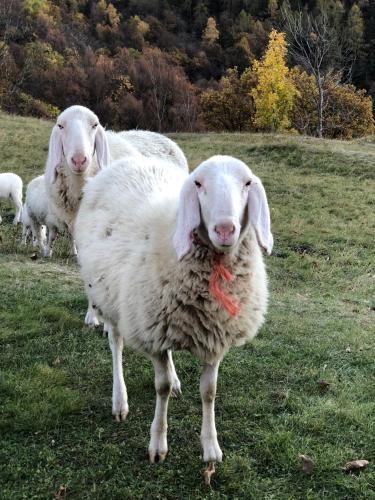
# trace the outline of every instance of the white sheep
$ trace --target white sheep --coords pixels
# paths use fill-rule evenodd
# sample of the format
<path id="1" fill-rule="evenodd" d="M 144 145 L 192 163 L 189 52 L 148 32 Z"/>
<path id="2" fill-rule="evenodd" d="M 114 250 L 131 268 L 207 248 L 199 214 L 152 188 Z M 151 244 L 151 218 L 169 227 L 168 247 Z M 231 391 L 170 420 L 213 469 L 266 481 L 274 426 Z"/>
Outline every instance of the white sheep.
<path id="1" fill-rule="evenodd" d="M 31 180 L 27 187 L 24 209 L 25 210 L 24 227 L 30 227 L 35 244 L 39 246 L 44 256 L 50 257 L 52 253 L 52 244 L 58 233 L 64 232 L 64 226 L 63 222 L 58 220 L 54 213 L 49 207 L 49 202 L 46 190 L 46 184 L 44 175 L 41 175 Z"/>
<path id="2" fill-rule="evenodd" d="M 188 163 L 184 154 L 174 141 L 161 134 L 153 132 L 141 130 L 132 130 L 119 132 L 118 135 L 133 146 L 143 155 L 147 157 L 153 157 L 160 158 L 164 160 L 172 161 L 176 165 L 188 173 Z"/>
<path id="3" fill-rule="evenodd" d="M 13 223 L 15 226 L 20 221 L 22 210 L 22 192 L 23 186 L 22 179 L 17 175 L 13 173 L 0 173 L 0 199 L 7 199 L 11 201 L 16 207 L 16 211 Z"/>
<path id="4" fill-rule="evenodd" d="M 183 170 L 188 171 L 186 158 L 178 146 L 171 140 L 158 134 L 142 131 L 134 131 L 127 133 L 106 132 L 100 124 L 97 116 L 90 109 L 80 106 L 71 106 L 59 115 L 51 134 L 45 173 L 50 212 L 59 220 L 63 221 L 72 236 L 75 219 L 82 195 L 82 190 L 88 178 L 94 176 L 101 168 L 109 165 L 111 161 L 121 158 L 138 158 L 142 156 L 155 156 L 165 158 L 173 162 Z M 99 321 L 89 302 L 88 310 L 84 322 L 89 325 L 99 325 Z M 53 243 L 48 240 L 48 247 Z"/>
<path id="5" fill-rule="evenodd" d="M 113 359 L 113 389 L 112 412 L 117 420 L 123 420 L 128 412 L 127 394 L 122 371 L 122 354 L 123 342 L 143 353 L 152 360 L 155 369 L 156 405 L 148 453 L 152 463 L 164 459 L 167 452 L 167 408 L 169 395 L 178 381 L 171 359 L 170 351 L 186 349 L 199 358 L 203 365 L 200 387 L 203 406 L 201 441 L 204 462 L 220 462 L 222 458 L 215 427 L 214 406 L 218 369 L 221 360 L 231 346 L 243 344 L 253 338 L 262 324 L 267 307 L 267 279 L 260 247 L 270 254 L 274 241 L 270 229 L 270 215 L 265 191 L 261 182 L 242 161 L 227 156 L 216 156 L 204 162 L 190 175 L 159 160 L 119 161 L 100 173 L 87 184 L 76 222 L 76 235 L 79 262 L 88 295 L 104 320 L 110 324 L 110 340 Z"/>

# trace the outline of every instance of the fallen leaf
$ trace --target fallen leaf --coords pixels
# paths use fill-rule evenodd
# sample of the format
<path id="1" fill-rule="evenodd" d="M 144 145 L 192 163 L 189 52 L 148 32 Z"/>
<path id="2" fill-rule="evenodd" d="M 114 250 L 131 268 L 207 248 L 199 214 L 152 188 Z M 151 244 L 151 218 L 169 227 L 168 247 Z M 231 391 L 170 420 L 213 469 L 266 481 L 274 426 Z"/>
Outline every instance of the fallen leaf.
<path id="1" fill-rule="evenodd" d="M 344 467 L 341 468 L 346 472 L 356 471 L 359 470 L 364 469 L 368 464 L 369 466 L 369 461 L 365 460 L 356 460 L 348 462 L 347 462 Z"/>
<path id="2" fill-rule="evenodd" d="M 319 380 L 318 382 L 320 389 L 324 391 L 328 389 L 330 385 L 330 382 L 327 381 L 323 379 Z"/>
<path id="3" fill-rule="evenodd" d="M 307 474 L 312 474 L 312 473 L 314 469 L 314 463 L 311 458 L 306 455 L 299 455 L 300 461 L 301 459 L 302 468 L 303 472 L 304 472 Z"/>
<path id="4" fill-rule="evenodd" d="M 59 489 L 54 495 L 54 499 L 57 500 L 65 499 L 67 494 L 67 488 L 65 485 L 61 485 Z"/>
<path id="5" fill-rule="evenodd" d="M 211 477 L 215 472 L 215 463 L 213 462 L 209 462 L 207 467 L 208 468 L 204 470 L 203 474 L 205 482 L 205 484 L 209 486 L 211 482 Z"/>

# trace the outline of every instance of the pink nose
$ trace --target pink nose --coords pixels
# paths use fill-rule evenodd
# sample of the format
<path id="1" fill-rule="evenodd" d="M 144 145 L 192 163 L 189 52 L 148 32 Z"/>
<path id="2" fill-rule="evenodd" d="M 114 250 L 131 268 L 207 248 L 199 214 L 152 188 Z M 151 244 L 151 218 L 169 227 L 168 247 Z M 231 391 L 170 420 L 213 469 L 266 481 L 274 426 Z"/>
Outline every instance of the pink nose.
<path id="1" fill-rule="evenodd" d="M 77 167 L 77 170 L 82 170 L 87 160 L 86 156 L 85 156 L 81 154 L 75 154 L 72 158 L 71 160 L 75 167 Z"/>
<path id="2" fill-rule="evenodd" d="M 235 231 L 235 226 L 231 223 L 226 223 L 224 224 L 219 224 L 214 227 L 215 232 L 219 235 L 221 239 L 225 240 L 229 238 Z"/>

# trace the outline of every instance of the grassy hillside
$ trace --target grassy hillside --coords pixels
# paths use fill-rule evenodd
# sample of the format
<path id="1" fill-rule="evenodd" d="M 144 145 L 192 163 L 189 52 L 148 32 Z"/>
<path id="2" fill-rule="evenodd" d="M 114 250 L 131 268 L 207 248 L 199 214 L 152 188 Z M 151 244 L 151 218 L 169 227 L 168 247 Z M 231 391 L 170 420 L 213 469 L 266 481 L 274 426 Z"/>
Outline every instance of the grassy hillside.
<path id="1" fill-rule="evenodd" d="M 82 326 L 86 303 L 76 265 L 62 243 L 52 261 L 30 259 L 32 248 L 19 248 L 20 229 L 11 228 L 12 208 L 1 202 L 0 211 L 4 220 L 0 228 L 0 368 L 0 496 L 4 498 L 49 498 L 66 493 L 70 498 L 209 498 L 300 499 L 375 498 L 375 448 L 374 239 L 375 145 L 371 140 L 347 143 L 282 136 L 239 134 L 184 135 L 174 136 L 194 166 L 212 154 L 232 154 L 246 161 L 264 181 L 272 212 L 275 252 L 267 260 L 271 292 L 268 320 L 253 344 L 231 351 L 222 364 L 219 377 L 217 405 L 217 429 L 225 458 L 208 489 L 201 480 L 200 443 L 201 405 L 199 395 L 199 363 L 187 353 L 176 353 L 176 365 L 183 387 L 183 396 L 171 402 L 169 414 L 169 454 L 164 465 L 151 466 L 147 461 L 147 446 L 154 405 L 153 371 L 148 361 L 126 349 L 123 367 L 131 404 L 128 420 L 121 425 L 111 421 L 111 359 L 107 341 L 98 332 Z M 0 171 L 11 170 L 21 175 L 25 182 L 43 170 L 51 123 L 0 114 Z M 345 474 L 340 467 L 352 459 L 369 459 L 369 467 L 357 475 Z M 308 454 L 316 466 L 310 476 L 301 471 L 298 454 Z"/>

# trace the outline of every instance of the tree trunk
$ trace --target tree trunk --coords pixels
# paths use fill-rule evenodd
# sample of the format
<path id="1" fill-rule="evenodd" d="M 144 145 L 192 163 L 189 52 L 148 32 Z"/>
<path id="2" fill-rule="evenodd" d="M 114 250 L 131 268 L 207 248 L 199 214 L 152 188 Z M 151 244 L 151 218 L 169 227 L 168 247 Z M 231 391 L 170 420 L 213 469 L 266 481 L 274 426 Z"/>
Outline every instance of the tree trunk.
<path id="1" fill-rule="evenodd" d="M 318 72 L 317 81 L 319 96 L 317 109 L 318 113 L 318 126 L 317 133 L 319 138 L 323 138 L 323 114 L 324 98 L 324 94 L 322 78 L 320 74 Z"/>

